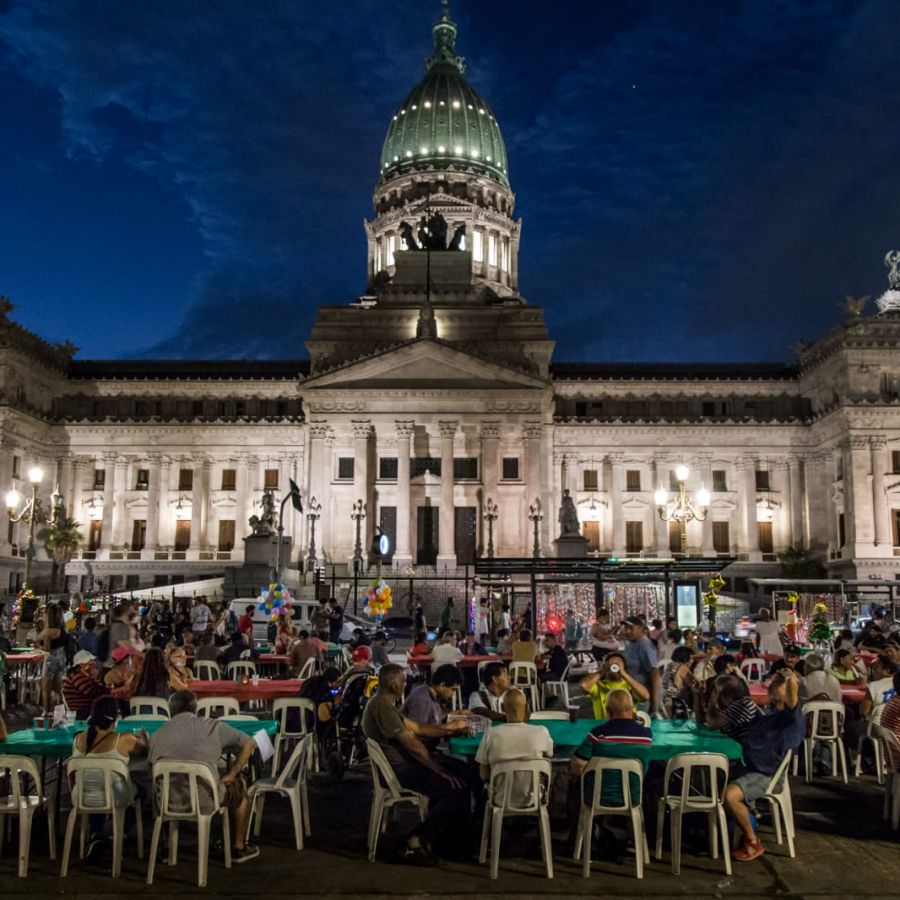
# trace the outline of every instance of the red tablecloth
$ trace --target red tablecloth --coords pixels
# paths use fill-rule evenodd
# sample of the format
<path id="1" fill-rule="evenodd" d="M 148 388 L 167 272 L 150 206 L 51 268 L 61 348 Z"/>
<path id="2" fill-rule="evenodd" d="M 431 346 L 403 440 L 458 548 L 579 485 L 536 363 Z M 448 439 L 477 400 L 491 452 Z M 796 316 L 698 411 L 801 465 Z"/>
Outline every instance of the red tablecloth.
<path id="1" fill-rule="evenodd" d="M 23 653 L 14 655 L 10 654 L 6 655 L 7 667 L 10 669 L 30 663 L 39 663 L 43 661 L 44 655 L 42 652 L 36 651 L 32 653 Z"/>
<path id="2" fill-rule="evenodd" d="M 864 697 L 867 690 L 863 687 L 842 685 L 841 688 L 842 699 L 845 704 L 860 702 Z M 751 683 L 749 686 L 750 697 L 759 705 L 768 705 L 768 700 L 767 685 L 758 683 Z"/>
<path id="3" fill-rule="evenodd" d="M 295 697 L 304 681 L 297 679 L 276 680 L 272 679 L 262 679 L 255 685 L 249 682 L 245 684 L 227 680 L 212 680 L 208 681 L 194 680 L 190 682 L 189 689 L 199 697 L 231 697 L 243 702 L 254 700 L 270 700 Z"/>
<path id="4" fill-rule="evenodd" d="M 264 654 L 260 654 L 257 659 L 257 663 L 264 664 L 281 664 L 288 665 L 290 662 L 290 656 L 287 654 L 282 654 L 266 653 Z"/>
<path id="5" fill-rule="evenodd" d="M 512 658 L 510 655 L 484 655 L 480 656 L 464 656 L 458 664 L 461 667 L 475 667 L 481 662 L 500 662 L 509 663 Z M 421 667 L 430 667 L 434 664 L 431 655 L 408 656 L 408 664 Z"/>

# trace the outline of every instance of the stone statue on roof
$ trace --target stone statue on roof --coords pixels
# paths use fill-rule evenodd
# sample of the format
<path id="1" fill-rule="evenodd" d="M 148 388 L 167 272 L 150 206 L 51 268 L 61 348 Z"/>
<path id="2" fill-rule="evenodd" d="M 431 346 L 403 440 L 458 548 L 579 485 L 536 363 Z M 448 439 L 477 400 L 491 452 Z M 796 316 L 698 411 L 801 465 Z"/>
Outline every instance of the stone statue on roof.
<path id="1" fill-rule="evenodd" d="M 889 270 L 888 278 L 890 290 L 900 290 L 900 251 L 895 250 L 887 253 L 884 261 Z"/>

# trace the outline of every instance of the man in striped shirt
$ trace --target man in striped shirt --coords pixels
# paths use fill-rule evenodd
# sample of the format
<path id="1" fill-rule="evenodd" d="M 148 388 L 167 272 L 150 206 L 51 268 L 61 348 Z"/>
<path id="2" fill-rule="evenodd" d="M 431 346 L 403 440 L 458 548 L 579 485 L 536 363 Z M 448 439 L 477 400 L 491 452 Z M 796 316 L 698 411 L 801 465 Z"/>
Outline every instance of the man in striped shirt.
<path id="1" fill-rule="evenodd" d="M 108 693 L 107 688 L 100 680 L 97 673 L 96 657 L 89 650 L 79 650 L 74 656 L 72 665 L 62 685 L 62 695 L 69 709 L 75 712 L 78 720 L 83 720 L 87 718 L 95 699 Z"/>

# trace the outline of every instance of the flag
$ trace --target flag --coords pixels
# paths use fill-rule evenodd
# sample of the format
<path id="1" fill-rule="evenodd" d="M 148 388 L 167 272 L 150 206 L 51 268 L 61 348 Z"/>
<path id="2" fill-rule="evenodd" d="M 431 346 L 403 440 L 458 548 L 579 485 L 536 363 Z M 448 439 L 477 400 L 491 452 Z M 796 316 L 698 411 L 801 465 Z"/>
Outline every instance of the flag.
<path id="1" fill-rule="evenodd" d="M 302 500 L 299 487 L 294 480 L 289 478 L 290 494 L 293 507 L 298 512 L 302 513 L 303 509 Z"/>

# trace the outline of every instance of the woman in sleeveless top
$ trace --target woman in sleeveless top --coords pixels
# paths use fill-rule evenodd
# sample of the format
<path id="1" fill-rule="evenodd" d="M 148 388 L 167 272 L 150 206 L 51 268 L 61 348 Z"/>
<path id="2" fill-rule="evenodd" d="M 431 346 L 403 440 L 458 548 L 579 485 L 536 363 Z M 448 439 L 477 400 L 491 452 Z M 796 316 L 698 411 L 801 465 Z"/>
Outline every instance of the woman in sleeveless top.
<path id="1" fill-rule="evenodd" d="M 44 713 L 49 712 L 52 708 L 53 692 L 61 697 L 62 681 L 66 673 L 66 646 L 68 642 L 62 611 L 58 604 L 51 603 L 46 606 L 46 624 L 40 635 L 40 646 L 47 654 L 44 659 L 42 673 L 42 701 Z"/>

